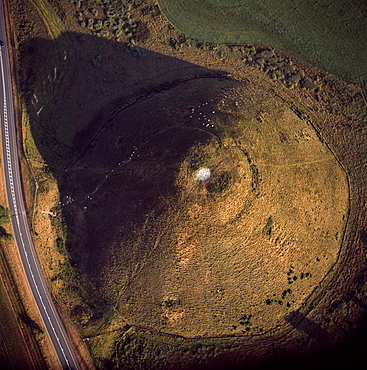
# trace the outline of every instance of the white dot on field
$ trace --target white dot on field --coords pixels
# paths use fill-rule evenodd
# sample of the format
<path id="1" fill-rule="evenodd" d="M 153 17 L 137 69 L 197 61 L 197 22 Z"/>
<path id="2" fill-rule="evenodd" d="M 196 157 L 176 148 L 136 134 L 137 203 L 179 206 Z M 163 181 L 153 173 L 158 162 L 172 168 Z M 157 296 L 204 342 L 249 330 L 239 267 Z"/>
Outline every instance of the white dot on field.
<path id="1" fill-rule="evenodd" d="M 200 168 L 197 172 L 196 170 L 195 179 L 196 180 L 201 181 L 205 181 L 209 179 L 211 174 L 209 168 Z"/>

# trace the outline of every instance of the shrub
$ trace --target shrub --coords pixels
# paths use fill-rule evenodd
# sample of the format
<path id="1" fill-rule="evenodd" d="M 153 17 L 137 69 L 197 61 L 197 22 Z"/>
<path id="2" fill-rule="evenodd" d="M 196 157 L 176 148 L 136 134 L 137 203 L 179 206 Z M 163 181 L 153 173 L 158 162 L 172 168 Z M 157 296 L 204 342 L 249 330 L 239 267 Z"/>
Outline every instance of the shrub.
<path id="1" fill-rule="evenodd" d="M 10 223 L 11 222 L 11 218 L 12 214 L 10 210 L 9 209 L 2 206 L 0 206 L 0 226 L 2 226 Z"/>
<path id="2" fill-rule="evenodd" d="M 132 55 L 135 57 L 140 58 L 138 59 L 142 58 L 146 56 L 146 54 L 144 50 L 138 47 L 134 47 Z M 133 39 L 131 39 L 130 42 L 133 46 L 135 44 L 135 40 Z"/>
<path id="3" fill-rule="evenodd" d="M 304 77 L 306 78 L 302 79 L 300 83 L 302 88 L 308 89 L 312 91 L 317 89 L 319 86 L 308 77 Z"/>
<path id="4" fill-rule="evenodd" d="M 0 238 L 2 238 L 6 242 L 8 243 L 12 241 L 13 240 L 13 236 L 10 234 L 8 234 L 6 230 L 1 226 L 0 227 Z"/>
<path id="5" fill-rule="evenodd" d="M 286 289 L 288 290 L 284 290 L 282 294 L 282 299 L 283 299 L 287 298 L 291 293 L 292 295 L 292 290 L 290 289 Z"/>
<path id="6" fill-rule="evenodd" d="M 5 239 L 6 243 L 9 243 L 13 241 L 13 236 L 12 234 L 8 234 L 8 232 L 5 236 Z"/>
<path id="7" fill-rule="evenodd" d="M 273 229 L 274 221 L 271 215 L 268 219 L 267 223 L 264 228 L 263 230 L 263 234 L 267 236 L 271 237 L 273 233 Z"/>
<path id="8" fill-rule="evenodd" d="M 94 24 L 94 20 L 90 18 L 90 19 L 87 20 L 87 28 L 92 29 L 93 29 Z"/>
<path id="9" fill-rule="evenodd" d="M 94 58 L 92 60 L 93 65 L 97 68 L 100 68 L 101 67 L 101 63 L 102 57 L 103 56 L 99 55 Z"/>

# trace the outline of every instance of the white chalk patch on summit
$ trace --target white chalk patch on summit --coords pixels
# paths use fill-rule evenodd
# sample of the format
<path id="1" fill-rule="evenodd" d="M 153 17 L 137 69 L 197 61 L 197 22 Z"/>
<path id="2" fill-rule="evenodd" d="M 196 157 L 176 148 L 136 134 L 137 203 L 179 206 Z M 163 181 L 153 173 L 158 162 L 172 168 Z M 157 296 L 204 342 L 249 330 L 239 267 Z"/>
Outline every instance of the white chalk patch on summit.
<path id="1" fill-rule="evenodd" d="M 205 181 L 209 179 L 211 175 L 210 169 L 208 168 L 203 167 L 196 171 L 195 176 L 195 180 L 200 181 Z"/>

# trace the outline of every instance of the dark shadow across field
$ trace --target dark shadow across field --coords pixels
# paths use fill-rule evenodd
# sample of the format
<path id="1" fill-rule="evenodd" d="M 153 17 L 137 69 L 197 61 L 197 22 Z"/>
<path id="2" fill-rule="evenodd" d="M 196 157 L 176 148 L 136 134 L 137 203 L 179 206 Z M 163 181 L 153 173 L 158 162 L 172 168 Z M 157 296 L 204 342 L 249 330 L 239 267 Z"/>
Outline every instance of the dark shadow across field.
<path id="1" fill-rule="evenodd" d="M 328 339 L 328 333 L 323 329 L 322 329 L 321 325 L 305 317 L 305 315 L 298 311 L 292 311 L 289 315 L 285 316 L 285 320 L 290 324 L 296 329 L 306 334 L 312 338 L 319 340 L 324 341 Z"/>

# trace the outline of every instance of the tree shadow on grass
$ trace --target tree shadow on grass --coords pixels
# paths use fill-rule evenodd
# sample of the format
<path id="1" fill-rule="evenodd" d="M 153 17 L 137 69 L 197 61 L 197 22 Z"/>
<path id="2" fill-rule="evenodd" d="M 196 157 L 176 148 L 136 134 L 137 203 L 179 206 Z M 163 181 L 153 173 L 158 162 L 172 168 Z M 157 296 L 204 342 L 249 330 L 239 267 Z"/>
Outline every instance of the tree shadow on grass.
<path id="1" fill-rule="evenodd" d="M 43 331 L 42 329 L 37 322 L 36 322 L 25 313 L 21 313 L 20 312 L 19 317 L 22 321 L 25 324 L 34 330 L 38 333 L 42 333 Z"/>
<path id="2" fill-rule="evenodd" d="M 297 330 L 301 332 L 306 334 L 312 338 L 319 341 L 324 341 L 328 339 L 329 335 L 326 330 L 321 327 L 321 325 L 309 319 L 303 314 L 297 310 L 292 312 L 284 317 L 286 321 L 290 324 Z"/>

